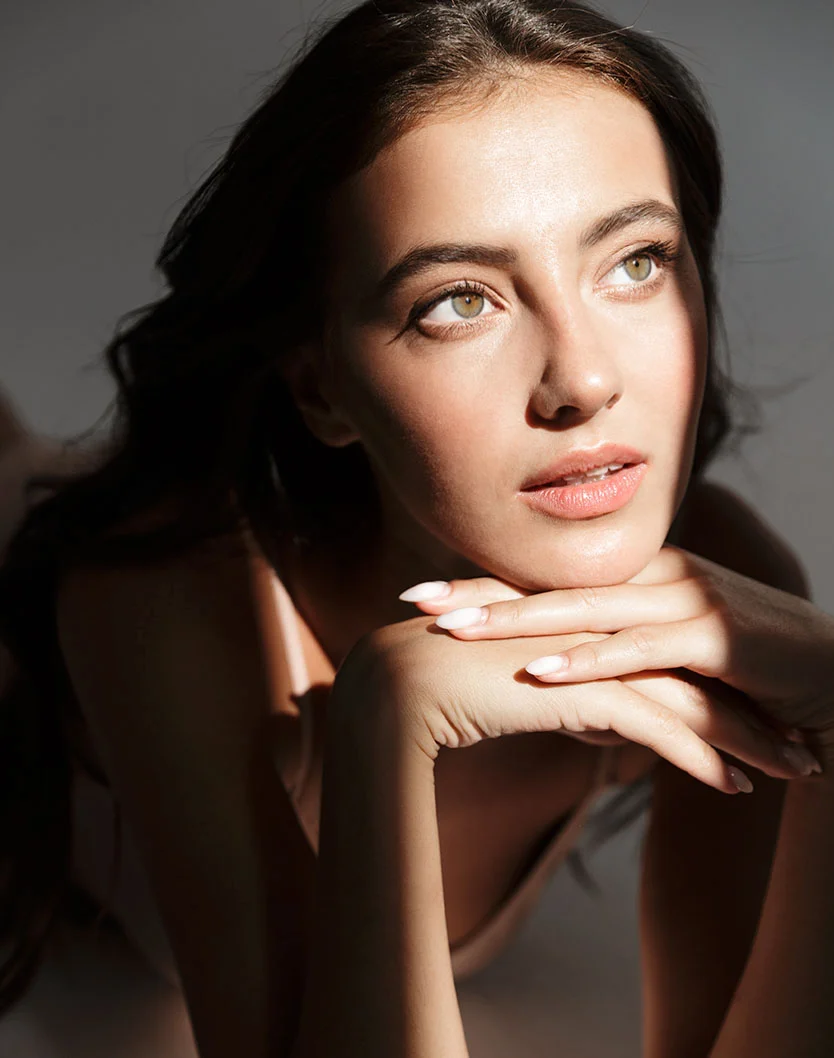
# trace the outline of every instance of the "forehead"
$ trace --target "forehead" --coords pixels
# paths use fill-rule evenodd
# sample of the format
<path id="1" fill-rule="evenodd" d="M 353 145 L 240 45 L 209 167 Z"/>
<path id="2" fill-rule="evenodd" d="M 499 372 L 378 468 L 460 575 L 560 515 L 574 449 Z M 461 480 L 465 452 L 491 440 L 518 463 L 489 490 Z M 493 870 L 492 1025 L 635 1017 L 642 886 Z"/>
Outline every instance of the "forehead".
<path id="1" fill-rule="evenodd" d="M 378 271 L 406 245 L 453 237 L 513 238 L 524 234 L 558 241 L 608 211 L 628 202 L 652 197 L 676 205 L 674 179 L 662 139 L 649 112 L 634 98 L 594 77 L 574 72 L 543 71 L 523 80 L 512 80 L 485 103 L 446 112 L 436 121 L 424 121 L 380 152 L 370 165 L 344 183 L 332 198 L 329 214 L 338 257 L 352 268 L 363 265 Z"/>

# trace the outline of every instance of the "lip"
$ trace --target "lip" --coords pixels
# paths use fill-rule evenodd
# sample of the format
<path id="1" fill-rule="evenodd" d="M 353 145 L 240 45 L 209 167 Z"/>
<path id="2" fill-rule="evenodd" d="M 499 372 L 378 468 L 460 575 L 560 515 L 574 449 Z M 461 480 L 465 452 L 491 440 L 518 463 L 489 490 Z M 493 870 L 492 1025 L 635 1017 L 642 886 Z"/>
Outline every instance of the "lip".
<path id="1" fill-rule="evenodd" d="M 542 485 L 537 488 L 526 489 L 519 494 L 527 505 L 543 514 L 570 521 L 577 521 L 583 518 L 594 518 L 617 511 L 631 501 L 648 471 L 649 463 L 637 463 L 633 466 L 624 467 L 600 481 L 588 481 L 578 485 Z"/>
<path id="2" fill-rule="evenodd" d="M 611 464 L 637 464 L 646 463 L 647 455 L 630 446 L 610 442 L 593 448 L 575 449 L 539 472 L 535 473 L 522 484 L 521 491 L 539 488 L 565 476 L 579 474 Z"/>

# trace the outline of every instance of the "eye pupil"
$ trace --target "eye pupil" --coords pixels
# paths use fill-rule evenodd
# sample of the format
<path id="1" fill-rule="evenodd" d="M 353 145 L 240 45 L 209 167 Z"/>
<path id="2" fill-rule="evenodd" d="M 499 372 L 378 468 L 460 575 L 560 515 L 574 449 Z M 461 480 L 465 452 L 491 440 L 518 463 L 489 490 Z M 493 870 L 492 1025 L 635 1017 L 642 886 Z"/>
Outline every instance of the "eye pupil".
<path id="1" fill-rule="evenodd" d="M 625 262 L 624 266 L 630 278 L 639 281 L 644 281 L 650 277 L 652 263 L 651 258 L 647 255 L 643 254 L 632 257 Z"/>

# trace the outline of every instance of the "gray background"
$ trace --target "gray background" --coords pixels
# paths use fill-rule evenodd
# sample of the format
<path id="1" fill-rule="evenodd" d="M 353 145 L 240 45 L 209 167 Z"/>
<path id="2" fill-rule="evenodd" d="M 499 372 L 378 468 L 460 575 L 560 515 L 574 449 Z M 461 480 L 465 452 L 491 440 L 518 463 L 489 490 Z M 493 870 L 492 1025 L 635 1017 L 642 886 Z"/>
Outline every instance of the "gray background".
<path id="1" fill-rule="evenodd" d="M 151 261 L 180 202 L 224 146 L 310 18 L 352 6 L 283 0 L 6 0 L 0 10 L 0 233 L 0 379 L 34 429 L 61 438 L 91 425 L 112 397 L 111 382 L 95 362 L 119 315 L 157 294 Z M 831 242 L 834 231 L 834 72 L 834 9 L 827 0 L 653 0 L 623 0 L 605 6 L 615 16 L 671 42 L 704 83 L 718 116 L 725 149 L 728 189 L 721 272 L 734 372 L 739 381 L 771 387 L 789 383 L 792 391 L 765 402 L 765 432 L 745 445 L 742 458 L 723 459 L 711 473 L 745 496 L 792 545 L 809 571 L 817 604 L 834 613 L 834 565 L 830 553 L 834 306 Z M 635 1058 L 639 1053 L 639 990 L 634 903 L 639 826 L 594 857 L 607 896 L 598 907 L 561 871 L 510 954 L 463 989 L 461 997 L 474 1058 L 550 1055 L 562 1044 L 571 1058 Z M 191 1054 L 182 1006 L 117 945 L 93 950 L 80 942 L 54 961 L 18 1015 L 0 1025 L 0 1052 L 26 1058 L 111 1055 L 171 1057 Z"/>

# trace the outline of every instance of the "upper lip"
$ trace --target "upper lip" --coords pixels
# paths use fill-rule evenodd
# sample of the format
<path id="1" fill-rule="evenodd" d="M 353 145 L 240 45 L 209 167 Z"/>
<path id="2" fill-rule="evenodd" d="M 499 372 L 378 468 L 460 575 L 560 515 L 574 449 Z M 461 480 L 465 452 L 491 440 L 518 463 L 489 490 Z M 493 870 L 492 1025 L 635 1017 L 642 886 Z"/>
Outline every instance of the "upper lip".
<path id="1" fill-rule="evenodd" d="M 629 446 L 616 443 L 606 443 L 595 448 L 575 449 L 540 471 L 536 472 L 526 480 L 522 486 L 522 491 L 553 482 L 565 476 L 580 474 L 612 464 L 636 464 L 645 462 L 647 455 Z"/>

